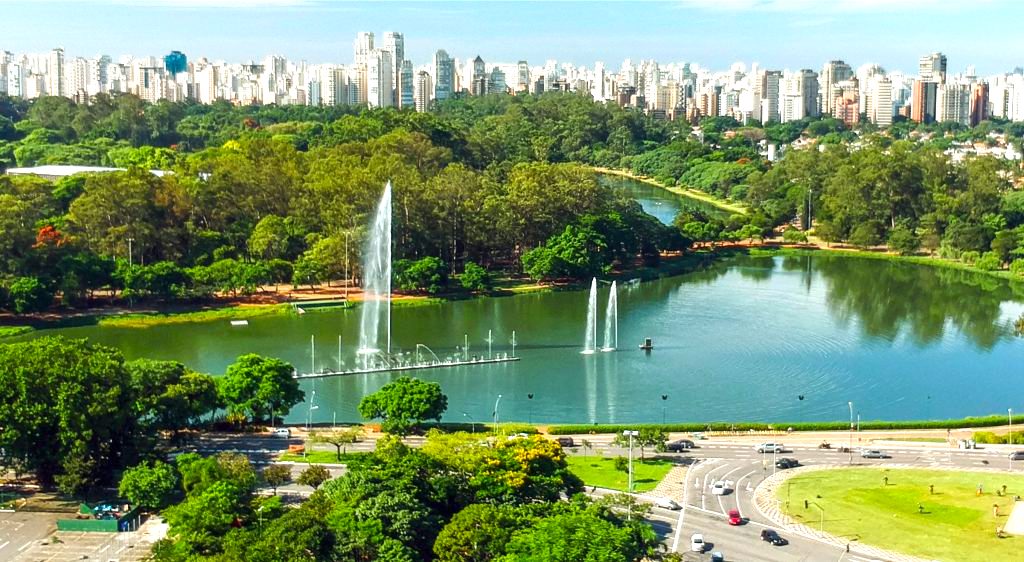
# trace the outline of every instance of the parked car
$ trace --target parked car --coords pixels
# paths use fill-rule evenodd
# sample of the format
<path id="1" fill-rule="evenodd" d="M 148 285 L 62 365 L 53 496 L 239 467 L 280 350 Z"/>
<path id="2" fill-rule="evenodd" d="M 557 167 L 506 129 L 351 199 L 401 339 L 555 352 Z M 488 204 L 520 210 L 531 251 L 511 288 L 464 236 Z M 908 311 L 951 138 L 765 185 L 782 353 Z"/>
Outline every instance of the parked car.
<path id="1" fill-rule="evenodd" d="M 674 500 L 667 498 L 660 498 L 655 501 L 654 505 L 660 508 L 672 510 L 678 510 L 682 509 L 682 506 Z"/>
<path id="2" fill-rule="evenodd" d="M 730 489 L 725 481 L 718 481 L 713 483 L 711 493 L 714 495 L 727 495 Z"/>
<path id="3" fill-rule="evenodd" d="M 761 443 L 763 444 L 755 445 L 755 449 L 757 453 L 780 453 L 784 452 L 784 445 L 780 443 Z"/>
<path id="4" fill-rule="evenodd" d="M 864 450 L 861 454 L 861 458 L 879 459 L 883 459 L 890 458 L 888 454 L 880 450 Z"/>
<path id="5" fill-rule="evenodd" d="M 728 511 L 728 521 L 729 525 L 735 526 L 742 525 L 743 521 L 739 511 L 736 509 L 732 509 Z"/>
<path id="6" fill-rule="evenodd" d="M 782 537 L 775 531 L 771 529 L 765 529 L 761 531 L 760 537 L 762 541 L 768 542 L 774 546 L 783 546 L 789 543 L 788 541 Z"/>
<path id="7" fill-rule="evenodd" d="M 703 535 L 699 533 L 696 533 L 691 536 L 691 551 L 694 552 L 703 553 L 705 547 L 705 543 Z"/>
<path id="8" fill-rule="evenodd" d="M 1024 451 L 1014 451 L 1009 454 L 1009 459 L 1012 460 L 1024 460 Z"/>
<path id="9" fill-rule="evenodd" d="M 721 551 L 716 551 L 712 553 L 711 557 L 711 561 L 714 562 L 724 562 L 725 560 L 724 555 Z"/>
<path id="10" fill-rule="evenodd" d="M 290 429 L 286 428 L 275 428 L 271 430 L 271 434 L 276 437 L 281 437 L 288 438 L 291 436 Z"/>
<path id="11" fill-rule="evenodd" d="M 575 447 L 574 439 L 571 437 L 558 437 L 556 440 L 559 445 L 563 447 Z"/>
<path id="12" fill-rule="evenodd" d="M 693 441 L 686 439 L 681 439 L 673 441 L 666 443 L 666 450 L 670 452 L 682 452 L 683 450 L 692 449 L 696 447 Z"/>
<path id="13" fill-rule="evenodd" d="M 799 460 L 792 458 L 781 458 L 776 461 L 775 466 L 780 469 L 786 469 L 795 467 L 799 466 Z"/>

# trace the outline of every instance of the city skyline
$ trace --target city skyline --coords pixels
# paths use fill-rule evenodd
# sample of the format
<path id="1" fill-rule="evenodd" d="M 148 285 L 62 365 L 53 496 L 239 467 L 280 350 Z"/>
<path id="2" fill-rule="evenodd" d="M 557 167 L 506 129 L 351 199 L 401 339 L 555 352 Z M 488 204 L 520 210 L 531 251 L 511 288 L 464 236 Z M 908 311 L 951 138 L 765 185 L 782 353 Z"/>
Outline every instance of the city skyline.
<path id="1" fill-rule="evenodd" d="M 350 58 L 352 38 L 358 31 L 396 29 L 406 35 L 405 56 L 416 65 L 428 64 L 437 49 L 445 49 L 452 57 L 466 60 L 478 55 L 489 61 L 529 60 L 533 65 L 549 60 L 589 66 L 600 60 L 613 67 L 625 59 L 670 62 L 693 61 L 710 68 L 728 68 L 733 62 L 757 63 L 763 68 L 820 68 L 823 59 L 843 59 L 853 64 L 876 63 L 891 71 L 913 72 L 921 53 L 941 50 L 951 59 L 950 72 L 959 72 L 974 64 L 979 75 L 1007 72 L 1023 64 L 1024 41 L 1012 26 L 1024 16 L 1024 5 L 998 0 L 981 0 L 965 13 L 958 3 L 943 0 L 839 1 L 825 5 L 808 0 L 741 0 L 622 3 L 441 2 L 427 3 L 359 3 L 316 0 L 192 0 L 42 1 L 29 4 L 0 0 L 2 49 L 42 53 L 58 46 L 80 55 L 149 56 L 180 49 L 191 57 L 233 61 L 257 60 L 271 53 L 312 63 L 343 62 Z M 722 42 L 733 37 L 744 37 L 744 42 Z M 990 18 L 994 10 L 1005 17 Z M 160 25 L 139 25 L 150 20 Z"/>

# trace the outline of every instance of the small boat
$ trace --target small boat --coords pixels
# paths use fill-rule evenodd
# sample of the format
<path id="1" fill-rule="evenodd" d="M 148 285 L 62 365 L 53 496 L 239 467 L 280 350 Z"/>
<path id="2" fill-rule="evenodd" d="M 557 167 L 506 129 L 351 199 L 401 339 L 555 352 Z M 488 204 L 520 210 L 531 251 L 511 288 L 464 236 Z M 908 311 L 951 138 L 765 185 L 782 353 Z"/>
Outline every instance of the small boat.
<path id="1" fill-rule="evenodd" d="M 231 321 L 230 322 L 231 326 L 238 327 L 243 326 L 247 326 L 249 321 L 245 320 L 233 320 Z"/>
<path id="2" fill-rule="evenodd" d="M 639 345 L 639 348 L 646 351 L 650 351 L 654 349 L 653 348 L 652 338 L 645 338 L 644 342 L 643 343 Z"/>

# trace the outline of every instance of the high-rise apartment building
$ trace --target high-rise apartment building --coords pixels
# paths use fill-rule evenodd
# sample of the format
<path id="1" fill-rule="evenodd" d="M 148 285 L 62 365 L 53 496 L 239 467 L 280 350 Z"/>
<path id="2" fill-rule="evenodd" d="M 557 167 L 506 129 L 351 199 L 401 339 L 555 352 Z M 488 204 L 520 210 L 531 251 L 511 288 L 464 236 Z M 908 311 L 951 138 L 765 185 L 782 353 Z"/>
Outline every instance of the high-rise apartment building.
<path id="1" fill-rule="evenodd" d="M 934 82 L 919 80 L 915 80 L 912 87 L 910 115 L 911 120 L 920 123 L 930 123 L 935 121 L 936 103 L 937 88 L 938 84 Z"/>
<path id="2" fill-rule="evenodd" d="M 415 107 L 415 95 L 414 72 L 413 66 L 411 60 L 403 60 L 399 72 L 399 80 L 397 89 L 399 101 L 399 107 L 403 109 Z"/>
<path id="3" fill-rule="evenodd" d="M 971 115 L 970 111 L 971 91 L 970 84 L 959 82 L 949 82 L 938 85 L 936 89 L 936 109 L 935 120 L 939 122 L 953 122 L 963 125 L 969 124 Z"/>
<path id="4" fill-rule="evenodd" d="M 832 60 L 824 65 L 819 76 L 819 89 L 821 96 L 821 111 L 827 114 L 834 115 L 834 107 L 836 96 L 835 88 L 837 83 L 852 78 L 854 74 L 852 67 L 848 64 L 841 60 Z"/>
<path id="5" fill-rule="evenodd" d="M 66 79 L 65 75 L 66 71 L 65 67 L 64 52 L 63 48 L 55 48 L 49 54 L 47 61 L 45 90 L 48 95 L 55 96 L 67 96 Z"/>
<path id="6" fill-rule="evenodd" d="M 430 75 L 427 71 L 419 71 L 416 76 L 414 92 L 414 98 L 415 108 L 417 112 L 424 112 L 429 109 L 431 100 L 434 94 L 434 86 L 433 81 Z"/>
<path id="7" fill-rule="evenodd" d="M 893 116 L 893 93 L 892 82 L 886 75 L 876 74 L 869 79 L 866 91 L 866 109 L 867 119 L 880 127 L 886 127 L 891 125 Z"/>
<path id="8" fill-rule="evenodd" d="M 939 83 L 944 83 L 946 78 L 947 58 L 945 55 L 939 52 L 935 52 L 924 56 L 919 59 L 919 79 L 923 81 Z"/>
<path id="9" fill-rule="evenodd" d="M 394 96 L 392 80 L 394 74 L 391 64 L 393 56 L 390 52 L 379 49 L 374 49 L 368 59 L 366 74 L 367 78 L 367 104 L 370 108 L 385 107 L 392 107 L 394 103 Z"/>
<path id="10" fill-rule="evenodd" d="M 819 104 L 819 87 L 818 74 L 812 70 L 808 69 L 802 69 L 797 76 L 798 80 L 797 84 L 801 99 L 803 117 L 816 117 L 820 115 Z"/>
<path id="11" fill-rule="evenodd" d="M 374 48 L 374 34 L 371 32 L 358 32 L 354 44 L 354 62 L 357 64 L 368 64 L 370 55 Z"/>
<path id="12" fill-rule="evenodd" d="M 970 108 L 970 125 L 975 126 L 989 117 L 989 85 L 986 83 L 974 83 L 971 91 Z"/>
<path id="13" fill-rule="evenodd" d="M 761 70 L 754 84 L 754 93 L 753 100 L 756 105 L 754 111 L 762 123 L 780 122 L 779 102 L 780 84 L 783 72 L 775 70 Z"/>
<path id="14" fill-rule="evenodd" d="M 391 57 L 391 66 L 393 70 L 392 85 L 395 89 L 394 94 L 394 101 L 393 105 L 400 106 L 401 100 L 401 93 L 400 89 L 401 81 L 401 67 L 402 63 L 405 59 L 404 46 L 404 37 L 401 33 L 395 32 L 385 32 L 380 49 L 389 53 Z"/>
<path id="15" fill-rule="evenodd" d="M 507 88 L 506 77 L 504 72 L 499 67 L 495 66 L 489 74 L 487 80 L 487 93 L 499 93 L 503 94 L 506 93 Z"/>
<path id="16" fill-rule="evenodd" d="M 519 92 L 528 91 L 530 83 L 530 69 L 526 60 L 520 60 L 517 64 L 517 74 L 516 91 Z"/>

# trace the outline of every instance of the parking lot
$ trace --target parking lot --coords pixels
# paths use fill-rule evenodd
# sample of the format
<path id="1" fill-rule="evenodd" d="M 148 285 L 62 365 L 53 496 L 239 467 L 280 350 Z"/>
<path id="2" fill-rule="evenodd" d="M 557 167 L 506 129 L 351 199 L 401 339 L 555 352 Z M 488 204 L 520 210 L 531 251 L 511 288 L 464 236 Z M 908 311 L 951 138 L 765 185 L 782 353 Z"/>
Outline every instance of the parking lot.
<path id="1" fill-rule="evenodd" d="M 78 560 L 99 560 L 105 562 L 134 562 L 146 559 L 150 553 L 152 545 L 166 534 L 166 525 L 158 518 L 152 518 L 146 521 L 137 532 L 117 533 L 95 533 L 56 531 L 56 520 L 66 514 L 39 512 L 20 512 L 16 513 L 0 513 L 0 560 L 16 562 L 56 562 Z"/>
<path id="2" fill-rule="evenodd" d="M 38 541 L 44 539 L 56 531 L 56 521 L 60 514 L 54 513 L 22 512 L 14 513 L 0 513 L 0 560 L 13 560 Z"/>

